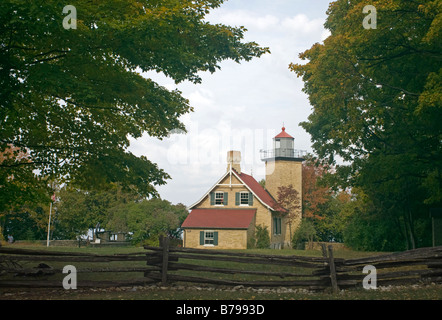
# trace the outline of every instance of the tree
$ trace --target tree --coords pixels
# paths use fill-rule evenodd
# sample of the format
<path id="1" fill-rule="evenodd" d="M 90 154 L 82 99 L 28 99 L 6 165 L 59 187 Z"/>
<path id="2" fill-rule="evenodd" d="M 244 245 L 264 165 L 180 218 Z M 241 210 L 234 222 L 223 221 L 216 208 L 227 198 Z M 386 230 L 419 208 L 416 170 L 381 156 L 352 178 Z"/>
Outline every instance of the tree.
<path id="1" fill-rule="evenodd" d="M 0 217 L 0 230 L 3 232 L 0 235 L 0 240 L 6 239 L 9 234 L 13 236 L 15 240 L 40 240 L 45 239 L 47 234 L 48 212 L 45 207 L 36 206 L 38 207 L 22 207 L 20 210 L 7 212 Z"/>
<path id="2" fill-rule="evenodd" d="M 270 246 L 270 237 L 268 227 L 263 225 L 257 225 L 252 239 L 251 238 L 251 242 L 250 247 L 253 248 L 264 249 L 268 249 Z"/>
<path id="3" fill-rule="evenodd" d="M 351 201 L 345 202 L 338 217 L 342 224 L 342 235 L 346 246 L 355 250 L 366 251 L 400 251 L 408 249 L 404 240 L 404 234 L 397 216 L 392 214 L 387 215 L 383 214 L 383 208 L 379 206 L 361 190 L 355 189 Z"/>
<path id="4" fill-rule="evenodd" d="M 334 168 L 330 165 L 326 164 L 312 156 L 308 156 L 303 163 L 303 181 L 303 198 L 303 218 L 310 221 L 313 225 L 313 227 L 316 232 L 315 236 L 318 241 L 333 241 L 342 242 L 342 230 L 340 220 L 341 210 L 347 200 L 348 195 L 345 191 L 338 188 L 333 188 L 334 175 L 333 177 Z"/>
<path id="5" fill-rule="evenodd" d="M 292 243 L 293 247 L 301 249 L 305 249 L 302 247 L 307 240 L 308 243 L 308 247 L 309 249 L 313 249 L 313 241 L 316 235 L 316 230 L 313 223 L 311 219 L 305 218 L 303 218 L 300 224 L 298 229 L 296 230 L 292 239 Z"/>
<path id="6" fill-rule="evenodd" d="M 346 216 L 348 213 L 346 209 L 348 205 L 352 200 L 350 194 L 344 191 L 332 193 L 328 200 L 321 208 L 321 220 L 314 220 L 310 219 L 314 224 L 316 231 L 316 236 L 318 241 L 333 242 L 344 242 L 343 234 L 343 230 L 345 230 L 346 222 Z"/>
<path id="7" fill-rule="evenodd" d="M 8 144 L 3 152 L 0 152 L 0 218 L 6 214 L 15 211 L 20 211 L 21 208 L 16 208 L 13 203 L 19 203 L 23 206 L 27 206 L 31 203 L 39 203 L 45 199 L 49 191 L 47 182 L 36 178 L 36 174 L 31 167 L 20 167 L 19 163 L 29 161 L 29 155 L 18 148 Z M 2 167 L 8 167 L 8 170 L 2 170 Z"/>
<path id="8" fill-rule="evenodd" d="M 63 22 L 67 15 L 63 11 L 65 3 L 53 0 L 34 2 L 25 2 L 18 0 L 6 0 L 0 2 L 0 124 L 0 154 L 11 144 L 30 155 L 27 160 L 0 163 L 0 182 L 3 190 L 11 190 L 7 177 L 13 173 L 17 179 L 22 179 L 22 172 L 27 171 L 26 182 L 29 188 L 36 180 L 56 179 L 84 190 L 102 187 L 115 182 L 144 196 L 157 196 L 156 186 L 164 184 L 170 176 L 144 156 L 138 157 L 128 151 L 130 138 L 138 138 L 145 134 L 161 139 L 174 129 L 186 130 L 179 118 L 193 109 L 178 90 L 170 91 L 140 74 L 149 71 L 160 72 L 177 81 L 202 82 L 198 72 L 215 72 L 222 60 L 231 59 L 239 63 L 260 56 L 269 51 L 253 42 L 242 42 L 246 28 L 236 28 L 220 24 L 213 25 L 204 20 L 207 13 L 223 4 L 223 0 L 128 0 L 70 1 L 77 11 L 76 29 L 64 29 Z M 28 176 L 33 172 L 38 172 L 38 178 Z M 18 198 L 14 197 L 16 204 L 21 204 Z"/>
<path id="9" fill-rule="evenodd" d="M 118 206 L 141 200 L 137 194 L 125 192 L 122 187 L 116 184 L 113 184 L 102 190 L 85 191 L 67 187 L 63 188 L 58 194 L 59 200 L 55 207 L 53 219 L 54 238 L 63 239 L 75 239 L 79 236 L 87 234 L 88 230 L 95 227 L 99 223 L 101 227 L 106 228 L 112 209 Z M 125 230 L 116 230 L 120 232 Z"/>
<path id="10" fill-rule="evenodd" d="M 327 166 L 319 163 L 320 162 L 312 157 L 307 157 L 303 163 L 302 172 L 302 194 L 303 206 L 302 204 L 303 217 L 310 218 L 315 221 L 324 219 L 324 214 L 321 210 L 321 207 L 330 200 L 331 190 L 330 186 L 328 186 L 324 179 L 329 170 Z"/>
<path id="11" fill-rule="evenodd" d="M 183 204 L 172 205 L 169 201 L 156 198 L 148 200 L 140 198 L 137 194 L 125 192 L 121 186 L 114 184 L 109 189 L 100 191 L 85 191 L 68 188 L 62 189 L 59 194 L 59 199 L 54 216 L 54 238 L 65 239 L 75 239 L 79 236 L 87 234 L 88 230 L 95 228 L 99 222 L 100 227 L 108 231 L 128 233 L 134 242 L 138 243 L 148 240 L 158 243 L 158 235 L 167 235 L 172 238 L 180 239 L 180 226 L 189 213 Z"/>
<path id="12" fill-rule="evenodd" d="M 278 187 L 277 196 L 277 200 L 280 206 L 281 206 L 288 211 L 284 215 L 284 217 L 288 223 L 289 227 L 289 239 L 292 239 L 292 226 L 299 224 L 302 216 L 301 207 L 301 200 L 298 192 L 291 184 L 287 186 L 282 186 Z"/>
<path id="13" fill-rule="evenodd" d="M 332 34 L 321 44 L 316 44 L 300 55 L 301 59 L 309 61 L 305 64 L 293 64 L 289 67 L 304 80 L 304 89 L 314 109 L 307 121 L 300 124 L 312 135 L 313 147 L 320 159 L 334 164 L 338 155 L 345 163 L 336 167 L 336 177 L 340 178 L 339 187 L 357 187 L 377 205 L 376 214 L 371 216 L 383 227 L 385 237 L 392 232 L 402 235 L 403 244 L 409 249 L 428 243 L 429 232 L 428 225 L 428 206 L 442 206 L 441 188 L 442 184 L 442 126 L 442 94 L 440 89 L 442 76 L 440 61 L 442 53 L 440 39 L 441 30 L 440 17 L 441 1 L 373 1 L 369 3 L 377 9 L 377 29 L 366 30 L 362 24 L 364 17 L 362 11 L 367 2 L 359 0 L 353 1 L 338 0 L 330 4 L 325 26 Z"/>
<path id="14" fill-rule="evenodd" d="M 148 241 L 152 244 L 158 245 L 159 235 L 167 235 L 173 238 L 179 238 L 180 234 L 180 226 L 187 216 L 188 212 L 185 206 L 181 204 L 173 205 L 168 200 L 154 199 L 118 205 L 110 209 L 110 214 L 106 223 L 107 228 L 130 233 L 133 243 L 139 243 Z"/>

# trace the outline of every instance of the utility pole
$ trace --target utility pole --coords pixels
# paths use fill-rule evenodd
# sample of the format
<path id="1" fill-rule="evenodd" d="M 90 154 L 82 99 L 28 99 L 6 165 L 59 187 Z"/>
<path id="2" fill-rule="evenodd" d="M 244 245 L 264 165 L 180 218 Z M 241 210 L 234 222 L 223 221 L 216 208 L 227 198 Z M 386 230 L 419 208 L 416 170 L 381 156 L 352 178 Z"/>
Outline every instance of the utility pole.
<path id="1" fill-rule="evenodd" d="M 52 212 L 52 204 L 55 200 L 55 192 L 51 197 L 50 207 L 49 218 L 48 224 L 47 241 L 47 247 L 49 247 L 50 235 L 51 218 Z"/>

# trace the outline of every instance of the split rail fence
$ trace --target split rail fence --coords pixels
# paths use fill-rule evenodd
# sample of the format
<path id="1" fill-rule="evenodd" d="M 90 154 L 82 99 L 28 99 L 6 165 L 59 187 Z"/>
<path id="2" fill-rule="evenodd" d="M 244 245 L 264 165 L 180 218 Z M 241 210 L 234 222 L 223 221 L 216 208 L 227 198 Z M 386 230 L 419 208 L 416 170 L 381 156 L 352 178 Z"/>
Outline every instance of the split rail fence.
<path id="1" fill-rule="evenodd" d="M 369 275 L 362 272 L 364 267 L 370 265 L 376 268 L 377 286 L 400 285 L 423 283 L 442 283 L 442 247 L 424 248 L 389 254 L 383 254 L 364 258 L 352 259 L 335 258 L 332 246 L 322 245 L 322 257 L 311 257 L 287 255 L 268 255 L 222 251 L 207 249 L 190 249 L 169 247 L 166 238 L 159 247 L 144 246 L 149 251 L 147 260 L 147 264 L 158 268 L 146 273 L 145 276 L 164 284 L 172 282 L 185 282 L 220 285 L 254 287 L 303 287 L 313 290 L 323 290 L 332 289 L 333 293 L 345 288 L 356 287 L 362 287 L 363 279 Z M 248 268 L 230 267 L 231 263 L 248 265 Z M 283 266 L 286 271 L 272 271 L 276 266 Z M 232 279 L 237 275 L 243 275 L 237 279 Z M 246 275 L 255 279 L 244 279 Z M 228 265 L 228 267 L 220 267 L 216 265 Z M 229 277 L 219 277 L 226 273 Z M 206 276 L 197 276 L 198 272 Z M 209 273 L 216 275 L 211 277 Z M 258 265 L 264 266 L 259 269 Z"/>
<path id="2" fill-rule="evenodd" d="M 63 273 L 64 266 L 71 265 L 76 268 L 77 276 L 77 288 L 88 287 L 98 288 L 105 287 L 135 286 L 148 284 L 151 280 L 143 277 L 143 273 L 152 268 L 145 266 L 146 256 L 146 252 L 141 252 L 126 254 L 120 254 L 106 255 L 76 252 L 67 252 L 43 250 L 33 250 L 10 247 L 0 247 L 0 287 L 23 288 L 63 288 L 62 284 L 63 278 L 69 275 Z"/>
<path id="3" fill-rule="evenodd" d="M 159 247 L 144 246 L 145 251 L 129 254 L 100 255 L 89 253 L 18 249 L 11 247 L 0 247 L 0 287 L 19 287 L 23 288 L 50 287 L 62 288 L 62 279 L 67 275 L 62 273 L 63 265 L 74 265 L 78 274 L 77 287 L 104 287 L 139 286 L 157 283 L 168 285 L 172 283 L 197 283 L 201 285 L 215 285 L 257 287 L 302 287 L 312 290 L 326 290 L 336 292 L 340 289 L 362 286 L 363 279 L 368 275 L 363 273 L 363 268 L 368 265 L 375 266 L 377 275 L 377 286 L 402 285 L 433 282 L 442 283 L 442 247 L 424 248 L 389 254 L 384 254 L 358 259 L 344 259 L 335 257 L 331 246 L 323 247 L 322 257 L 312 257 L 288 255 L 270 255 L 218 250 L 169 247 L 169 239 L 163 238 Z M 23 267 L 32 263 L 33 267 Z"/>

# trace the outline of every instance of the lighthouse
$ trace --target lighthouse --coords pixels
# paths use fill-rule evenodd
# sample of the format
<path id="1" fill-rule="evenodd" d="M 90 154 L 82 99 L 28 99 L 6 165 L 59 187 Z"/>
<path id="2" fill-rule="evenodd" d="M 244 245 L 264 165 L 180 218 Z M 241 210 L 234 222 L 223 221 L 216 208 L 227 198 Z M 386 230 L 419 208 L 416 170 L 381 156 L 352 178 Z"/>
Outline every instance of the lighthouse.
<path id="1" fill-rule="evenodd" d="M 287 187 L 291 185 L 298 193 L 301 204 L 302 204 L 302 164 L 306 151 L 298 150 L 294 149 L 294 137 L 287 133 L 284 125 L 281 132 L 273 138 L 273 150 L 261 150 L 261 160 L 265 162 L 265 172 L 266 176 L 265 181 L 265 189 L 277 200 L 279 187 L 283 186 Z M 300 223 L 302 215 L 302 206 L 296 214 L 297 215 L 296 224 Z M 289 232 L 285 232 L 286 236 L 285 242 L 290 244 Z M 293 226 L 294 231 L 298 226 Z"/>

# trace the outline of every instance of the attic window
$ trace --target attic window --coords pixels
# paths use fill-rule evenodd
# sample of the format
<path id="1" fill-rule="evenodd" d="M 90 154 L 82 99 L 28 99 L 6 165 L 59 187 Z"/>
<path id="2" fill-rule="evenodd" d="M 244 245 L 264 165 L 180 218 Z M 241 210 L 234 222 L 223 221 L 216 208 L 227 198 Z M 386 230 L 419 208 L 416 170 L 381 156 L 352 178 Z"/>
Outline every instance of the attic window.
<path id="1" fill-rule="evenodd" d="M 215 192 L 215 205 L 223 205 L 224 203 L 224 192 Z"/>
<path id="2" fill-rule="evenodd" d="M 228 195 L 228 193 L 226 192 L 210 192 L 210 205 L 219 205 L 217 206 L 223 205 L 227 205 Z"/>
<path id="3" fill-rule="evenodd" d="M 249 205 L 249 192 L 241 192 L 240 195 L 240 205 Z"/>
<path id="4" fill-rule="evenodd" d="M 245 205 L 252 206 L 253 204 L 253 197 L 252 193 L 244 191 L 245 192 L 236 192 L 235 197 L 235 205 L 238 206 L 247 206 Z"/>

